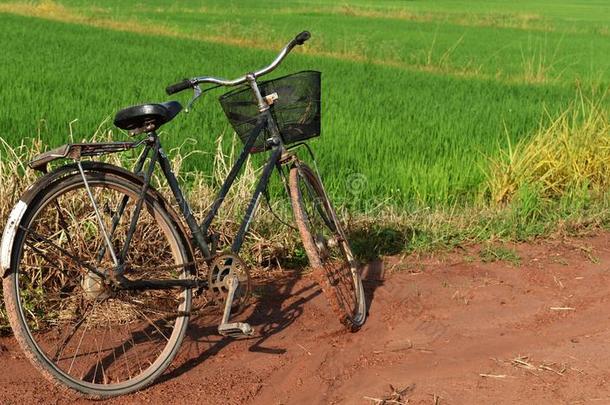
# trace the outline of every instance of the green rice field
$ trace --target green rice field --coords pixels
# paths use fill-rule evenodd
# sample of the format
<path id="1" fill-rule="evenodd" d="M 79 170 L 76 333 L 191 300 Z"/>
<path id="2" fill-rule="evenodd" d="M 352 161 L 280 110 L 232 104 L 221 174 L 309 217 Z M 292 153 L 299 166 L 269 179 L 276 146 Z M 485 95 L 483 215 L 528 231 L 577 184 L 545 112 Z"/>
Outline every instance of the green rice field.
<path id="1" fill-rule="evenodd" d="M 309 68 L 323 72 L 323 135 L 311 143 L 316 152 L 320 169 L 336 201 L 363 206 L 382 203 L 401 207 L 424 206 L 443 207 L 473 204 L 481 194 L 490 162 L 511 144 L 533 135 L 542 123 L 562 112 L 580 94 L 609 106 L 604 94 L 610 85 L 610 3 L 606 0 L 524 0 L 354 1 L 338 3 L 330 1 L 176 1 L 61 0 L 0 2 L 0 137 L 15 146 L 25 139 L 40 136 L 49 147 L 68 142 L 70 132 L 77 140 L 89 138 L 99 127 L 110 128 L 115 111 L 133 104 L 170 99 L 164 92 L 166 85 L 190 76 L 211 75 L 232 78 L 268 64 L 282 46 L 304 28 L 313 34 L 306 46 L 295 50 L 270 78 Z M 183 114 L 164 127 L 163 141 L 170 146 L 211 152 L 191 156 L 186 164 L 187 169 L 211 170 L 215 140 L 221 135 L 229 139 L 233 134 L 216 99 L 222 92 L 208 93 L 189 115 Z M 115 139 L 125 139 L 127 135 L 115 130 Z M 179 101 L 187 102 L 190 94 L 179 94 Z"/>

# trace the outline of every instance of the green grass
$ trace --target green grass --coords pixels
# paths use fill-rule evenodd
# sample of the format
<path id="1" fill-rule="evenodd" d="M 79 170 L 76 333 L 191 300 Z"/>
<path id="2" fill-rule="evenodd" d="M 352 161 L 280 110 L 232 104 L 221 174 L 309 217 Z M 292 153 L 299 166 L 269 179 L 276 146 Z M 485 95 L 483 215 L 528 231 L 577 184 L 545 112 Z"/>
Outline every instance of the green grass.
<path id="1" fill-rule="evenodd" d="M 365 261 L 384 255 L 451 247 L 473 242 L 484 244 L 479 257 L 485 261 L 503 260 L 518 265 L 520 257 L 503 242 L 525 240 L 548 234 L 577 234 L 610 225 L 609 150 L 603 140 L 608 128 L 608 98 L 603 96 L 610 84 L 610 5 L 607 0 L 438 0 L 432 1 L 360 0 L 338 3 L 327 0 L 290 1 L 156 0 L 141 2 L 114 0 L 0 1 L 0 84 L 0 137 L 13 146 L 32 144 L 26 138 L 40 138 L 48 148 L 73 140 L 88 139 L 99 127 L 112 129 L 111 120 L 117 109 L 138 103 L 165 100 L 164 86 L 187 76 L 206 75 L 234 77 L 267 64 L 283 44 L 304 28 L 313 32 L 311 41 L 291 54 L 274 76 L 309 68 L 323 71 L 323 137 L 312 141 L 322 173 L 333 199 L 344 208 L 340 216 L 348 221 L 349 237 L 359 258 Z M 168 149 L 182 145 L 181 154 L 199 150 L 182 163 L 181 172 L 192 184 L 188 191 L 198 217 L 213 199 L 211 188 L 194 169 L 211 174 L 208 183 L 218 183 L 222 170 L 213 167 L 216 140 L 220 135 L 230 140 L 232 132 L 216 100 L 218 93 L 205 96 L 190 115 L 183 114 L 164 127 L 163 140 Z M 282 260 L 285 265 L 299 267 L 306 263 L 295 233 L 280 227 L 264 208 L 253 229 L 258 247 L 246 249 L 245 258 L 258 264 Z M 33 172 L 23 173 L 19 160 L 27 160 L 32 153 L 0 145 L 1 205 L 4 220 L 18 190 L 32 182 Z M 573 121 L 553 118 L 573 108 L 575 98 L 590 99 L 600 110 Z M 225 211 L 219 227 L 231 228 L 240 208 L 235 204 Z M 234 201 L 243 201 L 253 180 L 251 173 L 235 191 Z M 285 205 L 278 204 L 283 217 L 290 218 Z M 0 331 L 7 325 L 0 307 Z M 115 130 L 114 139 L 124 139 L 128 136 Z"/>
<path id="2" fill-rule="evenodd" d="M 359 56 L 366 60 L 470 73 L 517 80 L 524 77 L 530 60 L 541 61 L 548 80 L 584 78 L 591 79 L 608 78 L 610 45 L 609 36 L 610 7 L 601 1 L 572 2 L 568 1 L 531 3 L 526 1 L 504 2 L 471 1 L 466 3 L 453 1 L 365 2 L 340 4 L 324 1 L 310 3 L 274 1 L 262 3 L 251 1 L 206 1 L 203 6 L 197 1 L 170 2 L 161 1 L 127 4 L 117 1 L 87 2 L 71 0 L 66 3 L 83 15 L 120 21 L 135 20 L 142 24 L 160 25 L 176 32 L 198 35 L 217 35 L 225 37 L 253 39 L 261 43 L 282 43 L 286 37 L 291 37 L 296 27 L 306 27 L 315 33 L 315 40 L 309 45 L 312 50 L 347 56 Z"/>
<path id="3" fill-rule="evenodd" d="M 496 246 L 489 244 L 481 248 L 479 255 L 482 262 L 489 263 L 487 262 L 503 261 L 517 266 L 521 263 L 521 259 L 516 250 L 505 246 Z"/>
<path id="4" fill-rule="evenodd" d="M 610 37 L 608 33 L 608 7 L 602 2 L 502 2 L 472 1 L 350 2 L 350 6 L 328 2 L 238 2 L 154 1 L 145 3 L 70 0 L 43 3 L 41 9 L 61 10 L 51 18 L 78 17 L 77 24 L 0 13 L 1 43 L 6 62 L 0 68 L 1 83 L 0 135 L 13 144 L 39 133 L 48 145 L 66 143 L 71 126 L 76 138 L 85 138 L 122 106 L 165 99 L 164 86 L 184 77 L 207 74 L 233 77 L 269 62 L 280 46 L 301 29 L 311 29 L 313 38 L 304 49 L 296 49 L 277 72 L 276 76 L 303 69 L 315 69 L 323 71 L 323 137 L 312 142 L 324 177 L 335 199 L 362 210 L 384 203 L 407 209 L 429 205 L 439 208 L 473 204 L 481 193 L 489 156 L 494 157 L 510 142 L 516 142 L 534 134 L 545 111 L 552 115 L 563 111 L 576 93 L 577 82 L 584 90 L 607 87 L 610 82 Z M 164 141 L 170 146 L 182 145 L 188 137 L 198 141 L 185 149 L 211 151 L 216 137 L 232 133 L 213 94 L 204 98 L 190 115 L 182 115 L 164 127 Z M 194 155 L 186 163 L 186 169 L 211 170 L 211 155 Z M 137 32 L 156 27 L 156 33 L 132 33 L 88 25 L 112 24 Z M 353 178 L 365 178 L 354 189 Z M 249 49 L 252 43 L 264 49 Z"/>

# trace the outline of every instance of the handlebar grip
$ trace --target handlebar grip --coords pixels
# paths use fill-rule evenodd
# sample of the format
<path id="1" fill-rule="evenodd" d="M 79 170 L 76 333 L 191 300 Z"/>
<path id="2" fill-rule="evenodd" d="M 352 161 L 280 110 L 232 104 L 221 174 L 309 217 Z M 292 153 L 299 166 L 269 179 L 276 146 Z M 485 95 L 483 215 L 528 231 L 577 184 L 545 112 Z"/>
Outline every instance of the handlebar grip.
<path id="1" fill-rule="evenodd" d="M 309 31 L 303 31 L 295 37 L 294 42 L 299 45 L 303 45 L 304 43 L 305 42 L 310 39 L 311 35 Z"/>
<path id="2" fill-rule="evenodd" d="M 193 87 L 192 81 L 188 79 L 184 79 L 184 80 L 178 83 L 173 84 L 166 87 L 166 92 L 169 96 L 173 94 L 187 89 Z"/>
<path id="3" fill-rule="evenodd" d="M 304 31 L 300 33 L 289 43 L 288 47 L 290 51 L 293 48 L 297 45 L 302 45 L 309 39 L 310 39 L 311 35 L 308 31 Z"/>

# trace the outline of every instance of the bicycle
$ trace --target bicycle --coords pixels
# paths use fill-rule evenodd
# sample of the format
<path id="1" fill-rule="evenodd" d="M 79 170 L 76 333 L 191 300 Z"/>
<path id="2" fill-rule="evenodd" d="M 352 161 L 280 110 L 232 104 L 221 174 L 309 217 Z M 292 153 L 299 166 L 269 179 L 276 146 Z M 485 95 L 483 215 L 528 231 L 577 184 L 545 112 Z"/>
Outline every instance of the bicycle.
<path id="1" fill-rule="evenodd" d="M 247 302 L 250 294 L 250 270 L 238 255 L 272 173 L 276 169 L 290 198 L 294 218 L 309 261 L 330 304 L 348 330 L 357 331 L 367 319 L 364 292 L 357 264 L 339 220 L 317 173 L 298 158 L 295 149 L 304 145 L 313 159 L 313 154 L 304 141 L 320 134 L 320 72 L 306 71 L 259 83 L 257 79 L 273 71 L 293 48 L 311 38 L 306 30 L 290 41 L 268 67 L 232 80 L 206 76 L 187 79 L 167 87 L 168 96 L 191 88 L 194 92 L 188 108 L 206 91 L 220 87 L 239 87 L 221 96 L 220 102 L 244 146 L 201 224 L 196 221 L 159 139 L 157 129 L 177 116 L 183 107 L 177 101 L 133 106 L 117 112 L 114 125 L 142 138 L 129 142 L 84 143 L 68 144 L 36 156 L 29 165 L 43 174 L 21 197 L 10 214 L 0 247 L 5 305 L 15 337 L 31 362 L 51 381 L 88 397 L 108 397 L 126 394 L 146 387 L 164 372 L 180 349 L 192 308 L 194 291 L 211 292 L 221 299 L 223 314 L 217 333 L 230 337 L 253 335 L 253 328 L 246 322 L 230 322 L 231 315 Z M 209 228 L 248 156 L 261 151 L 269 154 L 229 252 L 217 254 L 217 236 Z M 133 171 L 92 159 L 99 156 L 130 150 L 143 147 Z M 150 183 L 157 163 L 182 214 L 182 218 Z M 208 277 L 200 277 L 194 248 L 201 252 Z M 49 172 L 48 165 L 55 160 L 73 160 Z"/>

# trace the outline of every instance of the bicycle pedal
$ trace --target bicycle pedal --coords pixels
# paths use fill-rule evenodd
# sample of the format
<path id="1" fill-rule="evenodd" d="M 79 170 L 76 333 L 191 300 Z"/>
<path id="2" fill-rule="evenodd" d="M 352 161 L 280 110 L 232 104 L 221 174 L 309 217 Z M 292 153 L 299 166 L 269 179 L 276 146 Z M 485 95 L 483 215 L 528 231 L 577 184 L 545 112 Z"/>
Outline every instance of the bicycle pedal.
<path id="1" fill-rule="evenodd" d="M 238 322 L 234 323 L 228 323 L 219 325 L 218 329 L 218 333 L 223 336 L 232 337 L 249 336 L 253 336 L 254 332 L 253 328 L 247 323 Z"/>

